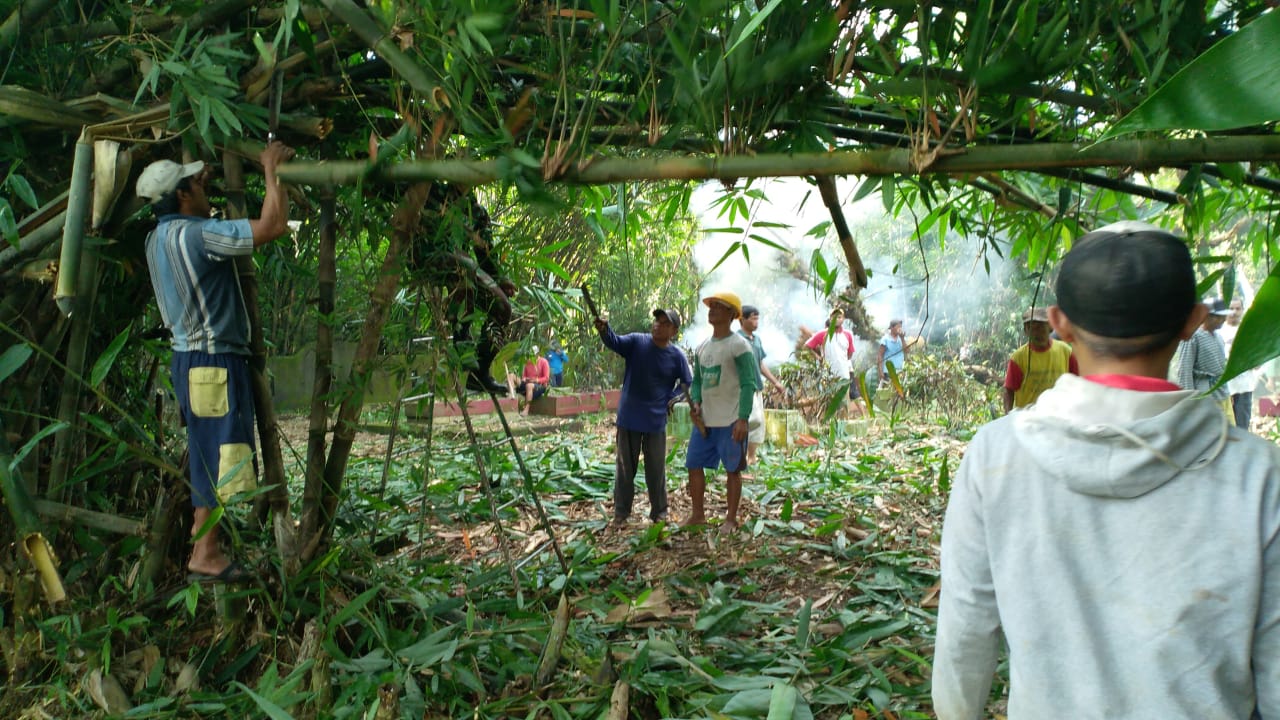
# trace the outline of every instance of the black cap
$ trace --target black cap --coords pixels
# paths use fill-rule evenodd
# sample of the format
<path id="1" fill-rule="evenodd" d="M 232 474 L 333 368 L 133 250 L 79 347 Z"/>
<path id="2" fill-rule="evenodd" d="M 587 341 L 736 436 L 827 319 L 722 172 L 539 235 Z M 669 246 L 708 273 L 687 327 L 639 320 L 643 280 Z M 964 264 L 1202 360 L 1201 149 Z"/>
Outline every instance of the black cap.
<path id="1" fill-rule="evenodd" d="M 675 329 L 679 330 L 681 323 L 681 318 L 677 311 L 670 309 L 665 309 L 659 308 L 653 310 L 652 314 L 655 318 L 661 315 L 665 316 Z"/>
<path id="2" fill-rule="evenodd" d="M 1224 316 L 1229 316 L 1230 312 L 1227 302 L 1221 298 L 1214 298 L 1211 300 L 1206 300 L 1206 304 L 1209 306 L 1209 315 Z"/>
<path id="3" fill-rule="evenodd" d="M 1186 242 L 1167 231 L 1145 223 L 1125 221 L 1103 227 L 1079 238 L 1063 259 L 1056 284 L 1057 304 L 1074 325 L 1102 337 L 1127 338 L 1158 334 L 1182 327 L 1197 300 L 1195 274 Z"/>

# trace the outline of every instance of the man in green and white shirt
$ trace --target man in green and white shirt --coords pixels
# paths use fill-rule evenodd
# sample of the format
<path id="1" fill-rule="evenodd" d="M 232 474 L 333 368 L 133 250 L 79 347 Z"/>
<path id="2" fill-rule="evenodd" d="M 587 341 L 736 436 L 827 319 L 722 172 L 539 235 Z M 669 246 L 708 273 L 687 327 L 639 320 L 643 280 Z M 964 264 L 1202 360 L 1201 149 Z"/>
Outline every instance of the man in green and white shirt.
<path id="1" fill-rule="evenodd" d="M 727 510 L 724 528 L 732 530 L 738 527 L 737 511 L 741 495 L 741 475 L 746 466 L 746 456 L 752 398 L 756 388 L 757 362 L 749 341 L 731 330 L 731 322 L 742 314 L 742 304 L 737 294 L 719 291 L 702 300 L 708 308 L 708 322 L 713 328 L 713 335 L 694 352 L 691 414 L 702 419 L 707 431 L 705 438 L 699 430 L 692 433 L 686 463 L 689 474 L 689 488 L 692 512 L 687 525 L 703 525 L 706 521 L 704 506 L 705 470 L 724 466 L 727 473 Z"/>

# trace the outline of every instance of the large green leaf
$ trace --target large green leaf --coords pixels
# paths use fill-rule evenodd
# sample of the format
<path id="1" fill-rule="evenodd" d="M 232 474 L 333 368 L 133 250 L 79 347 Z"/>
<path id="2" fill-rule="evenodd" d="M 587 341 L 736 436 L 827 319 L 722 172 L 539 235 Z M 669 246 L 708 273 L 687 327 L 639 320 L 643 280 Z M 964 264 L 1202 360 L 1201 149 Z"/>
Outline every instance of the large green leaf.
<path id="1" fill-rule="evenodd" d="M 1259 124 L 1280 119 L 1280 15 L 1280 11 L 1272 10 L 1216 44 L 1183 68 L 1135 109 L 1104 134 L 1103 140 L 1125 134 L 1145 130 L 1181 129 L 1222 130 Z"/>
<path id="2" fill-rule="evenodd" d="M 1224 372 L 1218 383 L 1220 385 L 1248 370 L 1255 368 L 1272 359 L 1280 356 L 1280 264 L 1276 264 L 1260 288 L 1249 309 L 1243 316 Z"/>

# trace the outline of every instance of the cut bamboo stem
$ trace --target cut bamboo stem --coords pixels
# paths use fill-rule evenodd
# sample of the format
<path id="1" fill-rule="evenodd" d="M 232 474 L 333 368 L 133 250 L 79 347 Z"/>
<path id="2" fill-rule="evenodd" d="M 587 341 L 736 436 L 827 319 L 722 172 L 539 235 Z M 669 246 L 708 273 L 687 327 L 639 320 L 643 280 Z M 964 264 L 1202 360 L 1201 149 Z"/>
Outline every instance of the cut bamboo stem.
<path id="1" fill-rule="evenodd" d="M 629 693 L 630 687 L 628 682 L 623 679 L 619 679 L 614 685 L 610 700 L 610 705 L 607 717 L 608 720 L 627 720 L 629 717 Z"/>
<path id="2" fill-rule="evenodd" d="M 51 548 L 43 535 L 39 533 L 26 535 L 23 539 L 23 549 L 37 571 L 46 599 L 51 603 L 60 602 L 66 598 L 65 588 L 56 567 L 56 561 Z"/>
<path id="3" fill-rule="evenodd" d="M 555 673 L 561 657 L 563 645 L 567 632 L 570 615 L 570 606 L 566 595 L 562 592 L 560 596 L 553 622 L 535 676 L 535 687 L 543 687 L 550 683 Z"/>
<path id="4" fill-rule="evenodd" d="M 76 307 L 75 303 L 83 246 L 85 221 L 92 200 L 90 184 L 93 168 L 93 147 L 91 137 L 83 131 L 75 147 L 70 189 L 55 296 L 56 305 L 69 318 Z"/>

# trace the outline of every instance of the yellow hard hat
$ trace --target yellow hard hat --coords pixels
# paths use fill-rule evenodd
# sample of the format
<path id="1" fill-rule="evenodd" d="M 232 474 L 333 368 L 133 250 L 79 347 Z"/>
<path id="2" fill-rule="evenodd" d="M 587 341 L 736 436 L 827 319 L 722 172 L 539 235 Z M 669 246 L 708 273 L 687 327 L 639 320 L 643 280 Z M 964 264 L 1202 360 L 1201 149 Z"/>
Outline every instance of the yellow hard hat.
<path id="1" fill-rule="evenodd" d="M 712 294 L 702 299 L 702 302 L 709 307 L 713 301 L 718 301 L 727 305 L 733 309 L 735 318 L 742 316 L 742 303 L 738 295 L 731 292 L 721 291 Z"/>

